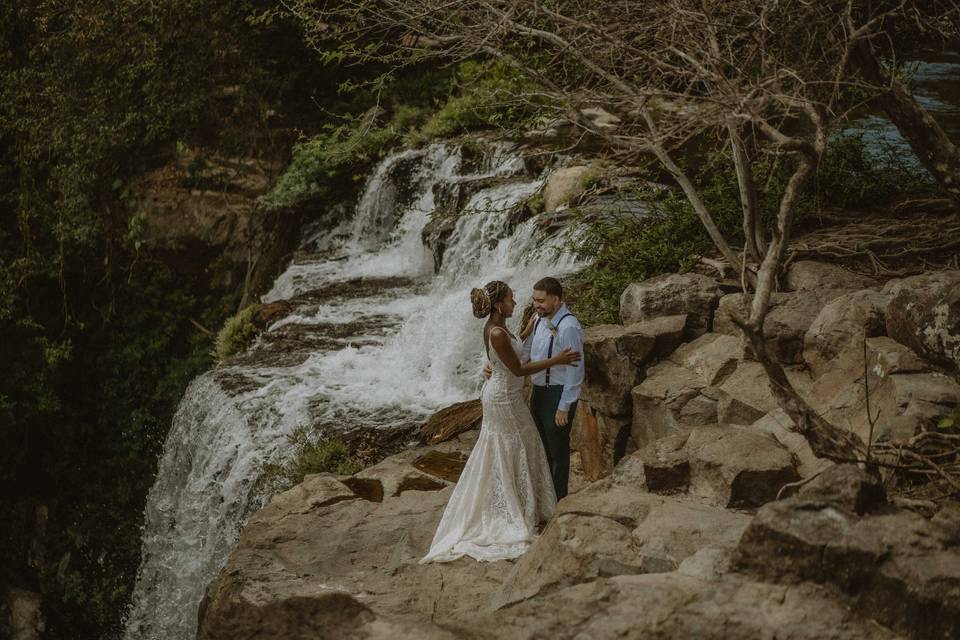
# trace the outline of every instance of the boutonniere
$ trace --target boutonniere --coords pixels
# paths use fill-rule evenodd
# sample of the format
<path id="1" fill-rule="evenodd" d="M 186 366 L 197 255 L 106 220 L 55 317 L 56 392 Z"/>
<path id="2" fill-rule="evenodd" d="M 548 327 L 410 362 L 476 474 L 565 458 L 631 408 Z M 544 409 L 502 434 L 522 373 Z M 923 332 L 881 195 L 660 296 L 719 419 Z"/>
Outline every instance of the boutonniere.
<path id="1" fill-rule="evenodd" d="M 556 337 L 558 333 L 558 329 L 555 324 L 551 321 L 547 319 L 547 327 L 550 333 L 555 337 Z"/>

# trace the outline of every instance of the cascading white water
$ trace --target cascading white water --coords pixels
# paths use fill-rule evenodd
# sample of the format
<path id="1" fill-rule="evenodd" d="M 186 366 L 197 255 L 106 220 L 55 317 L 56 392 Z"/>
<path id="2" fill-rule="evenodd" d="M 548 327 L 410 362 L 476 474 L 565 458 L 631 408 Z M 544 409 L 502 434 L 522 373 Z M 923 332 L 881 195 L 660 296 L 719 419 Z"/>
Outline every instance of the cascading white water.
<path id="1" fill-rule="evenodd" d="M 521 304 L 530 295 L 532 284 L 543 275 L 562 275 L 580 266 L 565 250 L 564 239 L 543 236 L 534 220 L 513 224 L 512 211 L 542 186 L 543 178 L 523 178 L 523 159 L 503 145 L 494 147 L 474 173 L 463 173 L 460 149 L 435 144 L 427 149 L 390 155 L 370 176 L 353 218 L 307 245 L 324 247 L 324 253 L 300 258 L 277 279 L 264 301 L 284 299 L 358 280 L 380 283 L 375 290 L 329 295 L 298 308 L 296 313 L 269 328 L 271 333 L 296 325 L 331 331 L 333 347 L 312 352 L 290 366 L 238 365 L 221 367 L 198 378 L 188 388 L 172 426 L 146 510 L 142 561 L 127 626 L 126 638 L 185 640 L 195 635 L 197 610 L 205 588 L 223 565 L 247 516 L 261 504 L 251 490 L 263 462 L 281 460 L 289 453 L 288 435 L 301 425 L 326 432 L 359 424 L 387 429 L 419 420 L 443 405 L 468 398 L 477 392 L 482 354 L 481 323 L 471 315 L 468 291 L 494 278 L 511 283 Z M 435 208 L 435 185 L 484 179 L 493 183 L 472 195 L 448 240 L 440 272 L 433 274 L 433 255 L 423 243 L 421 234 Z"/>

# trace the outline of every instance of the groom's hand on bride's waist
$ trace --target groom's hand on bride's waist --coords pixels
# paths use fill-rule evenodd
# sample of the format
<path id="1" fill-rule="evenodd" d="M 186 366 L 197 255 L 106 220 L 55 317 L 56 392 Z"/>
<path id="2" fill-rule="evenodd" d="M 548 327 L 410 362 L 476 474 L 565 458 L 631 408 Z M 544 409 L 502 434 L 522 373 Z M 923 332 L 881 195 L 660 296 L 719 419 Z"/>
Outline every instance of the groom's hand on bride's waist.
<path id="1" fill-rule="evenodd" d="M 489 379 L 492 375 L 492 367 L 489 361 L 485 363 L 482 371 L 484 378 Z"/>

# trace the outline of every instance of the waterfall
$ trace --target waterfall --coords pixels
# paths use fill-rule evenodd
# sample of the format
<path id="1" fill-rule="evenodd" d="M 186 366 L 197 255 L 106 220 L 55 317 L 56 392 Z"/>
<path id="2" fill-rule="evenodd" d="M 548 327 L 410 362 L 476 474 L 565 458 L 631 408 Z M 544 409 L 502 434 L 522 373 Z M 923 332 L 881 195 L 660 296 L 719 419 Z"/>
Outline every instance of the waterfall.
<path id="1" fill-rule="evenodd" d="M 176 414 L 146 507 L 141 564 L 126 629 L 126 638 L 185 640 L 195 636 L 198 607 L 205 589 L 226 560 L 247 517 L 262 504 L 252 490 L 262 464 L 282 460 L 290 453 L 288 437 L 298 426 L 329 433 L 358 426 L 388 429 L 417 422 L 439 408 L 477 394 L 482 356 L 481 322 L 472 317 L 468 291 L 494 278 L 513 285 L 519 304 L 529 300 L 533 282 L 545 275 L 561 276 L 581 266 L 567 252 L 565 238 L 544 235 L 534 219 L 517 221 L 517 208 L 543 186 L 545 176 L 528 176 L 523 158 L 501 143 L 477 160 L 467 160 L 459 147 L 440 145 L 390 155 L 371 173 L 353 215 L 334 228 L 316 231 L 304 241 L 304 249 L 263 298 L 266 303 L 322 290 L 328 293 L 298 307 L 295 313 L 272 326 L 258 348 L 269 348 L 269 337 L 281 331 L 305 327 L 324 337 L 322 344 L 289 360 L 223 365 L 191 382 Z M 423 244 L 422 235 L 444 186 L 476 184 L 449 235 L 439 272 L 434 272 L 433 252 Z"/>

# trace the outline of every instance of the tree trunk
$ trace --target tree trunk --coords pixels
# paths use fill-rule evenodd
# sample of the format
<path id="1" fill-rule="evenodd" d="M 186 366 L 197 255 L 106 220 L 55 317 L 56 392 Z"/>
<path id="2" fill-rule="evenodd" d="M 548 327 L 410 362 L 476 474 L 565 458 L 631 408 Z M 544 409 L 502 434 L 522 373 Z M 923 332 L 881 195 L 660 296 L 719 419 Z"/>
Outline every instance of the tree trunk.
<path id="1" fill-rule="evenodd" d="M 762 227 L 758 216 L 757 203 L 757 196 L 752 169 L 738 126 L 733 123 L 728 123 L 727 127 L 732 149 L 732 155 L 737 177 L 743 216 L 743 227 L 746 249 L 751 258 L 759 263 L 766 250 Z"/>
<path id="2" fill-rule="evenodd" d="M 861 43 L 853 57 L 854 62 L 867 82 L 878 87 L 888 88 L 875 98 L 875 103 L 882 108 L 914 151 L 924 166 L 956 205 L 960 209 L 960 153 L 937 122 L 918 102 L 902 83 L 888 72 L 879 61 L 867 43 Z"/>

